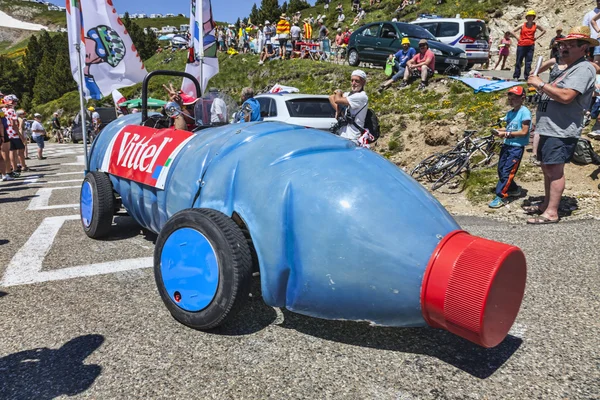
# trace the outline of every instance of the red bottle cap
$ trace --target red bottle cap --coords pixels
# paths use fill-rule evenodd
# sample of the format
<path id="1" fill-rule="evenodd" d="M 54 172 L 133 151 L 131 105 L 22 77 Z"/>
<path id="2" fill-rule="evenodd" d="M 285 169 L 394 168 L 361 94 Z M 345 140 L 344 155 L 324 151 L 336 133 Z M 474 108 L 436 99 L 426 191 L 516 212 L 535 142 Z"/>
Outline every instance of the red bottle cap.
<path id="1" fill-rule="evenodd" d="M 421 300 L 423 317 L 430 326 L 444 329 L 484 347 L 493 347 L 502 342 L 508 333 L 518 313 L 524 292 L 526 279 L 526 261 L 523 252 L 517 247 L 473 236 L 463 231 L 454 231 L 444 237 L 435 250 L 426 269 L 421 290 Z"/>

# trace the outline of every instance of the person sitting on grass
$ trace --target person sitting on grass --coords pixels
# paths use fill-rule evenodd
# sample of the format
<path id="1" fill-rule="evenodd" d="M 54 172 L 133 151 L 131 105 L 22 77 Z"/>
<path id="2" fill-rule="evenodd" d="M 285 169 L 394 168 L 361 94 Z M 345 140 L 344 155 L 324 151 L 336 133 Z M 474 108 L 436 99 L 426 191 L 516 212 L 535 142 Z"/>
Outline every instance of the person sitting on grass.
<path id="1" fill-rule="evenodd" d="M 515 177 L 518 171 L 525 147 L 529 142 L 529 137 L 531 122 L 531 113 L 529 109 L 523 105 L 525 98 L 525 92 L 522 86 L 514 86 L 508 90 L 508 103 L 512 108 L 506 115 L 507 128 L 501 128 L 496 130 L 498 136 L 504 139 L 501 149 L 497 169 L 499 179 L 495 191 L 496 195 L 494 199 L 488 204 L 490 208 L 499 208 L 505 205 L 505 199 L 509 197 L 517 197 L 521 195 L 521 189 L 515 182 Z"/>
<path id="2" fill-rule="evenodd" d="M 379 90 L 382 91 L 388 88 L 395 82 L 399 80 L 404 77 L 406 66 L 409 61 L 416 55 L 416 50 L 410 46 L 410 40 L 406 37 L 401 40 L 402 47 L 395 55 L 389 55 L 390 59 L 394 58 L 395 63 L 394 68 L 395 74 L 388 80 L 382 83 Z"/>
<path id="3" fill-rule="evenodd" d="M 400 87 L 404 87 L 408 86 L 410 77 L 420 77 L 421 81 L 418 87 L 418 90 L 424 90 L 426 87 L 430 78 L 433 77 L 435 68 L 435 54 L 429 49 L 428 42 L 425 38 L 419 41 L 419 51 L 412 59 L 407 62 L 404 74 L 403 82 L 401 83 Z"/>
<path id="4" fill-rule="evenodd" d="M 354 19 L 351 25 L 353 26 L 359 24 L 359 22 L 365 18 L 366 16 L 366 12 L 364 9 L 360 8 L 358 13 Z"/>

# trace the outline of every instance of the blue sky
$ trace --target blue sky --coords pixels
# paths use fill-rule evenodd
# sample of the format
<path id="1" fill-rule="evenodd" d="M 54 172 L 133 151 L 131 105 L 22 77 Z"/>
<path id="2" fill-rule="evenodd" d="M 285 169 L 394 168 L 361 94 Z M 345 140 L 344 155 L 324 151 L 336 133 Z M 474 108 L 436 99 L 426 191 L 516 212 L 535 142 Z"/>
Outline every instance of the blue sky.
<path id="1" fill-rule="evenodd" d="M 189 16 L 190 0 L 113 0 L 113 3 L 119 13 L 123 13 L 127 11 L 131 13 L 144 13 L 148 14 L 155 13 L 162 13 L 160 14 L 171 13 L 176 14 L 183 13 Z M 219 21 L 234 22 L 239 17 L 247 17 L 253 5 L 256 1 L 257 6 L 260 6 L 260 0 L 213 0 L 212 3 L 214 18 Z M 309 0 L 309 4 L 314 4 L 315 0 Z M 283 0 L 278 2 L 282 4 Z"/>

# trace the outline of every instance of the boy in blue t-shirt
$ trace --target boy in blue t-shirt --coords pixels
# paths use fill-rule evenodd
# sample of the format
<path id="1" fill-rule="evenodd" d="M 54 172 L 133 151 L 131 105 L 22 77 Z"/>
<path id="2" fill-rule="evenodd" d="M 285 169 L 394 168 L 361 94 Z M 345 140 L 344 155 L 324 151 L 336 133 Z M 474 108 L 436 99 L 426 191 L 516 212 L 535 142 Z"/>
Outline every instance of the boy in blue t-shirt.
<path id="1" fill-rule="evenodd" d="M 510 196 L 519 196 L 521 192 L 520 187 L 515 183 L 514 179 L 517 173 L 524 151 L 525 146 L 529 143 L 529 137 L 531 122 L 531 113 L 529 109 L 523 105 L 525 98 L 525 92 L 522 86 L 514 86 L 508 90 L 508 104 L 513 107 L 506 115 L 507 126 L 496 131 L 497 136 L 505 138 L 500 153 L 498 165 L 498 172 L 499 180 L 496 187 L 496 196 L 489 204 L 489 208 L 499 208 L 505 205 L 504 199 Z"/>

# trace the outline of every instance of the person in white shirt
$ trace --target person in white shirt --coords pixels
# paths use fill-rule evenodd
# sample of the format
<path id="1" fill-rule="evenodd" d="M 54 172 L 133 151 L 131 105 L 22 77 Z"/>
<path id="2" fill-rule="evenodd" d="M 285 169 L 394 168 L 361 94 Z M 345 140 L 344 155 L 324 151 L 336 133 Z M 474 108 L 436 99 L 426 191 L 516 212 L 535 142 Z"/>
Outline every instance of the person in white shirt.
<path id="1" fill-rule="evenodd" d="M 594 28 L 592 23 L 592 19 L 600 12 L 600 0 L 596 0 L 596 7 L 592 10 L 586 13 L 583 19 L 582 25 L 587 26 L 590 28 L 591 33 L 590 37 L 594 39 L 598 39 L 598 32 Z M 600 46 L 596 46 L 593 51 L 594 61 L 596 64 L 600 65 Z"/>
<path id="2" fill-rule="evenodd" d="M 366 84 L 367 76 L 365 72 L 361 70 L 354 70 L 351 75 L 351 92 L 344 92 L 340 89 L 335 90 L 333 94 L 328 98 L 336 112 L 336 117 L 341 125 L 337 133 L 342 137 L 350 140 L 359 145 L 359 139 L 363 134 L 368 108 L 368 97 L 364 89 Z"/>
<path id="3" fill-rule="evenodd" d="M 213 99 L 210 111 L 211 115 L 211 125 L 221 125 L 227 123 L 227 106 L 225 102 L 222 98 L 218 97 L 219 93 L 217 89 L 213 88 L 209 88 L 209 94 Z"/>
<path id="4" fill-rule="evenodd" d="M 38 113 L 34 113 L 34 120 L 31 126 L 32 138 L 37 144 L 38 148 L 37 153 L 39 161 L 47 158 L 43 156 L 44 142 L 44 138 L 46 134 L 45 129 L 41 123 L 42 116 Z"/>
<path id="5" fill-rule="evenodd" d="M 291 26 L 290 32 L 292 48 L 295 51 L 299 50 L 298 49 L 296 43 L 300 40 L 301 36 L 301 30 L 297 22 L 294 22 L 292 28 Z"/>

